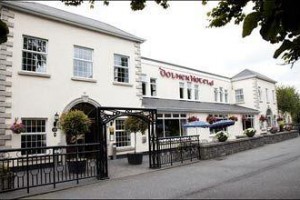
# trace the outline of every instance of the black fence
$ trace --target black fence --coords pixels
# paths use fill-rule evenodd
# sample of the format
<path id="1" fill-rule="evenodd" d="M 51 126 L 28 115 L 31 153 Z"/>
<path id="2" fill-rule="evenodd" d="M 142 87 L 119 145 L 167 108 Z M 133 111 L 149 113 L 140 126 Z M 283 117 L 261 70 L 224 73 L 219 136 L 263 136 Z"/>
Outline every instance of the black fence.
<path id="1" fill-rule="evenodd" d="M 196 136 L 190 136 L 168 137 L 162 137 L 158 139 L 159 152 L 160 162 L 160 166 L 173 165 L 173 163 L 179 162 L 183 163 L 185 161 L 189 160 L 191 161 L 196 160 L 200 160 L 200 148 L 199 135 L 194 135 Z"/>
<path id="2" fill-rule="evenodd" d="M 102 178 L 99 172 L 99 163 L 100 147 L 100 143 L 94 143 L 92 144 L 87 144 L 63 146 L 59 146 L 45 147 L 0 150 L 0 193 L 15 190 L 26 189 L 29 194 L 29 188 L 46 185 L 51 185 L 55 188 L 58 183 L 73 181 L 77 181 L 78 185 L 79 180 L 94 177 Z"/>

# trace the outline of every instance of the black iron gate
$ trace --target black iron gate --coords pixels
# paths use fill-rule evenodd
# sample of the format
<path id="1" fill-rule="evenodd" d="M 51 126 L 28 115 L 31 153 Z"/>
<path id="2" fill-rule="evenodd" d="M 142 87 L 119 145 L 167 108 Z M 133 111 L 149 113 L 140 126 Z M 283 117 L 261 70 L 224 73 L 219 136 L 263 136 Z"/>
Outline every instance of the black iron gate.
<path id="1" fill-rule="evenodd" d="M 126 116 L 134 116 L 140 118 L 148 123 L 149 150 L 149 168 L 159 168 L 160 166 L 159 158 L 158 143 L 158 138 L 156 135 L 156 127 L 157 113 L 156 109 L 133 108 L 111 107 L 97 107 L 97 120 L 99 124 L 99 140 L 102 145 L 99 145 L 102 147 L 100 151 L 101 156 L 100 163 L 100 170 L 101 178 L 108 178 L 107 155 L 107 129 L 106 125 L 111 121 L 119 117 Z"/>

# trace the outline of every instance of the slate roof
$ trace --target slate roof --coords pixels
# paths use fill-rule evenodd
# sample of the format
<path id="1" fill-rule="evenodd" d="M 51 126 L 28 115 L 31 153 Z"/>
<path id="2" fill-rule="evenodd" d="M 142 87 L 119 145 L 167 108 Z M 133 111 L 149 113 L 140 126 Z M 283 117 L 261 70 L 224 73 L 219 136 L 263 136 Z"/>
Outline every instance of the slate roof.
<path id="1" fill-rule="evenodd" d="M 247 114 L 257 114 L 260 112 L 257 110 L 253 109 L 236 105 L 232 104 L 213 103 L 203 102 L 197 102 L 182 100 L 163 99 L 155 98 L 144 97 L 142 101 L 142 105 L 146 108 L 154 108 L 158 110 L 158 111 L 162 111 L 185 112 L 194 112 L 215 113 L 226 113 Z"/>
<path id="2" fill-rule="evenodd" d="M 12 9 L 39 16 L 76 26 L 95 31 L 103 33 L 121 38 L 132 41 L 139 42 L 144 42 L 145 40 L 124 31 L 108 24 L 89 18 L 79 15 L 64 11 L 53 7 L 38 3 L 31 2 L 9 1 L 1 1 L 0 4 Z M 62 6 L 64 5 L 62 2 Z"/>
<path id="3" fill-rule="evenodd" d="M 254 71 L 247 69 L 246 69 L 242 71 L 236 75 L 231 78 L 232 80 L 233 81 L 242 79 L 247 78 L 253 78 L 253 77 L 267 81 L 272 83 L 276 83 L 276 81 L 266 76 Z"/>

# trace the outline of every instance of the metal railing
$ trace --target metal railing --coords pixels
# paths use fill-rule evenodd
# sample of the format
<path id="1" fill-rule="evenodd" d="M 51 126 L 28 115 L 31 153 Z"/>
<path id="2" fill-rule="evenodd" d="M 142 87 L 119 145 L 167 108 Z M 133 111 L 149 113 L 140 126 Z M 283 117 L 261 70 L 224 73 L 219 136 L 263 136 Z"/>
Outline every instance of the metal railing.
<path id="1" fill-rule="evenodd" d="M 94 177 L 99 177 L 99 161 L 100 147 L 100 143 L 94 143 L 92 144 L 85 144 L 62 146 L 41 147 L 33 148 L 24 148 L 0 150 L 0 193 L 15 190 L 26 189 L 29 194 L 29 188 L 46 185 L 52 185 L 55 189 L 56 184 L 65 182 L 76 181 L 78 185 L 79 180 Z M 36 152 L 44 152 L 41 154 L 36 154 Z"/>
<path id="2" fill-rule="evenodd" d="M 188 160 L 192 161 L 196 159 L 200 160 L 200 148 L 199 135 L 194 135 L 192 136 L 184 136 L 168 137 L 164 137 L 158 138 L 159 153 L 160 161 L 160 166 L 171 165 L 176 162 L 180 162 L 182 163 L 187 160 Z"/>

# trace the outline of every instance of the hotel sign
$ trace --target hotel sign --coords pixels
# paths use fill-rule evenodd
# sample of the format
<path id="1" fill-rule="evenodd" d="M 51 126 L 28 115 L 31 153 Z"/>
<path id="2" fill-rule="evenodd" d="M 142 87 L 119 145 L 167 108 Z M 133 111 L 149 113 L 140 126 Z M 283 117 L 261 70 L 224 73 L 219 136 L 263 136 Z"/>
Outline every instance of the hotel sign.
<path id="1" fill-rule="evenodd" d="M 192 75 L 188 75 L 174 72 L 165 70 L 166 69 L 159 68 L 160 71 L 160 75 L 163 77 L 175 79 L 179 80 L 192 82 L 197 83 L 206 84 L 210 86 L 212 86 L 214 85 L 214 81 L 212 80 L 210 80 L 196 76 Z"/>

